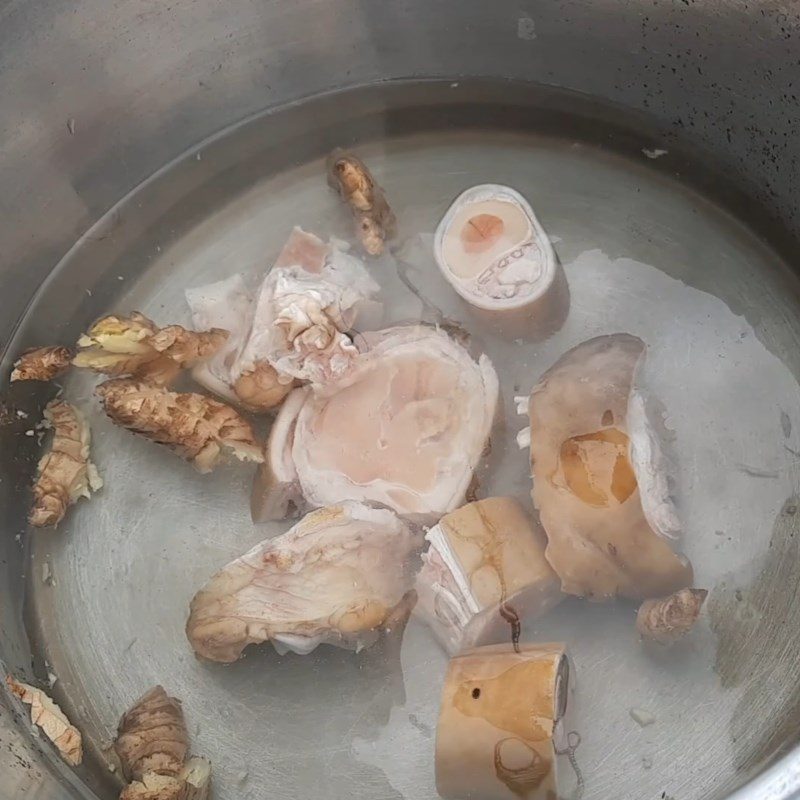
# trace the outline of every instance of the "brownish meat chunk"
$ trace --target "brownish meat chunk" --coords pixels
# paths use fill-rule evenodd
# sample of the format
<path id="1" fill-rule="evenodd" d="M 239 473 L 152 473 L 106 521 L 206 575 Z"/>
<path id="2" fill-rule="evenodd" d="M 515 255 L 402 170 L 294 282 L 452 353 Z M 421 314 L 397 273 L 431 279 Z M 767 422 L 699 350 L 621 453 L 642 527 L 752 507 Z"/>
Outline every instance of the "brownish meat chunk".
<path id="1" fill-rule="evenodd" d="M 271 641 L 279 652 L 309 653 L 322 643 L 358 651 L 373 644 L 390 618 L 397 623 L 395 612 L 411 590 L 411 575 L 407 565 L 418 544 L 418 536 L 392 511 L 349 502 L 311 512 L 282 536 L 268 538 L 217 572 L 193 598 L 186 628 L 187 637 L 198 656 L 225 664 L 236 661 L 248 645 Z"/>
<path id="2" fill-rule="evenodd" d="M 564 788 L 564 776 L 570 765 L 563 756 L 562 729 L 569 719 L 565 717 L 569 696 L 569 664 L 564 644 L 529 644 L 519 646 L 499 645 L 469 649 L 450 660 L 444 684 L 435 744 L 435 771 L 437 793 L 445 800 L 553 800 L 572 796 Z"/>
<path id="3" fill-rule="evenodd" d="M 453 655 L 468 647 L 515 639 L 522 620 L 534 619 L 546 613 L 562 599 L 559 579 L 545 558 L 546 538 L 542 529 L 513 497 L 493 497 L 470 503 L 444 516 L 425 534 L 430 546 L 422 558 L 423 565 L 417 576 L 416 588 L 419 598 L 415 613 L 428 623 L 437 639 Z"/>
<path id="4" fill-rule="evenodd" d="M 560 578 L 563 592 L 602 602 L 620 596 L 638 600 L 668 594 L 692 582 L 692 565 L 672 547 L 679 523 L 674 512 L 659 447 L 643 412 L 641 398 L 635 387 L 635 376 L 646 350 L 643 340 L 623 333 L 587 340 L 566 353 L 542 376 L 530 395 L 529 406 L 533 490 L 532 496 L 548 538 L 547 559 Z"/>

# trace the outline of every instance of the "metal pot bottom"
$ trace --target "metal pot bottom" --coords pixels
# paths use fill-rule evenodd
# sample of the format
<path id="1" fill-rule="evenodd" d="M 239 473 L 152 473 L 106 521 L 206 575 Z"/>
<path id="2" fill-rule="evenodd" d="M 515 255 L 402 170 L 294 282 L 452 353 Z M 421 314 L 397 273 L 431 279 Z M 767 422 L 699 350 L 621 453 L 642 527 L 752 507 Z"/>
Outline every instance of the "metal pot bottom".
<path id="1" fill-rule="evenodd" d="M 690 638 L 669 653 L 643 649 L 634 632 L 634 607 L 625 604 L 591 605 L 572 599 L 524 631 L 528 639 L 567 641 L 575 663 L 574 706 L 582 742 L 575 755 L 585 783 L 584 800 L 724 797 L 787 745 L 800 713 L 795 677 L 800 635 L 786 626 L 798 614 L 798 460 L 800 456 L 800 311 L 789 272 L 748 223 L 693 188 L 693 161 L 649 133 L 598 119 L 578 99 L 549 94 L 526 110 L 500 83 L 486 99 L 485 87 L 427 83 L 374 89 L 315 100 L 253 120 L 196 149 L 139 188 L 78 243 L 34 301 L 18 331 L 12 348 L 57 339 L 69 343 L 90 320 L 107 311 L 139 310 L 163 324 L 188 321 L 182 290 L 241 271 L 265 270 L 293 225 L 349 238 L 349 219 L 325 183 L 322 157 L 332 145 L 358 145 L 399 214 L 401 251 L 419 295 L 468 329 L 494 361 L 501 378 L 506 421 L 481 480 L 481 494 L 514 494 L 529 504 L 529 466 L 512 441 L 520 427 L 513 403 L 561 353 L 587 337 L 625 330 L 649 343 L 648 380 L 663 403 L 674 439 L 679 494 L 686 526 L 684 548 L 696 567 L 696 584 L 711 590 L 706 616 Z M 86 408 L 94 431 L 94 454 L 107 485 L 93 500 L 78 504 L 58 532 L 29 532 L 26 618 L 38 675 L 58 678 L 52 691 L 88 739 L 87 780 L 100 794 L 118 790 L 103 756 L 121 712 L 147 687 L 158 682 L 184 701 L 195 752 L 212 758 L 217 800 L 232 798 L 436 798 L 432 772 L 434 735 L 446 657 L 423 627 L 412 621 L 401 644 L 388 641 L 358 655 L 324 647 L 303 658 L 257 649 L 227 668 L 196 662 L 183 633 L 189 600 L 216 568 L 288 525 L 254 526 L 248 515 L 249 470 L 237 464 L 203 477 L 169 454 L 108 424 L 92 399 L 93 380 L 74 374 L 64 384 L 66 396 Z M 443 282 L 430 253 L 431 232 L 454 195 L 474 183 L 509 183 L 527 196 L 553 240 L 569 286 L 569 311 L 549 335 L 511 338 L 474 316 Z M 389 257 L 371 265 L 387 294 L 390 322 L 428 314 L 399 278 Z M 16 386 L 12 399 L 33 424 L 47 390 Z M 29 474 L 37 453 L 35 436 L 22 440 Z"/>

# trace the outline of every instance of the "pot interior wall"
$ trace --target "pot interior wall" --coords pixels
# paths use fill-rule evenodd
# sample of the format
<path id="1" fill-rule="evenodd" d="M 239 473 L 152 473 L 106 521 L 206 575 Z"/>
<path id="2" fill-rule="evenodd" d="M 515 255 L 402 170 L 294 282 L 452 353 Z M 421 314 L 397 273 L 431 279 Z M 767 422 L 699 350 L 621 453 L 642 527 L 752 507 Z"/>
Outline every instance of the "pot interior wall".
<path id="1" fill-rule="evenodd" d="M 135 302 L 157 315 L 178 310 L 178 290 L 209 265 L 179 248 L 200 231 L 211 240 L 242 222 L 253 259 L 263 235 L 275 250 L 279 227 L 292 222 L 291 204 L 247 230 L 253 212 L 242 197 L 289 196 L 295 181 L 314 181 L 317 158 L 336 143 L 360 143 L 393 180 L 392 158 L 426 150 L 425 135 L 445 142 L 443 131 L 463 132 L 461 159 L 472 135 L 498 151 L 508 144 L 503 136 L 532 135 L 531 182 L 554 141 L 576 142 L 610 160 L 612 174 L 664 191 L 676 207 L 699 208 L 731 248 L 728 262 L 715 251 L 700 259 L 698 239 L 677 240 L 643 205 L 627 219 L 583 213 L 598 226 L 566 232 L 558 251 L 565 264 L 581 270 L 580 254 L 605 242 L 609 265 L 625 257 L 653 267 L 721 300 L 765 354 L 763 363 L 784 367 L 789 388 L 798 374 L 796 265 L 790 255 L 798 229 L 794 127 L 797 16 L 793 4 L 761 5 L 756 13 L 739 3 L 676 4 L 661 1 L 623 10 L 599 4 L 510 4 L 489 8 L 481 3 L 399 4 L 383 9 L 366 2 L 295 3 L 289 10 L 233 2 L 222 17 L 209 3 L 142 9 L 139 3 L 10 4 L 0 7 L 0 239 L 0 339 L 7 348 L 5 366 L 20 347 L 45 341 L 70 341 L 97 314 Z M 697 657 L 727 701 L 692 704 L 659 752 L 674 766 L 695 729 L 707 729 L 683 773 L 689 786 L 707 774 L 720 798 L 794 746 L 798 696 L 792 672 L 800 642 L 794 629 L 795 586 L 796 397 L 748 373 L 749 382 L 776 403 L 769 424 L 760 404 L 741 406 L 747 444 L 723 469 L 693 474 L 694 489 L 715 500 L 722 525 L 707 508 L 701 535 L 723 552 L 706 553 L 714 586 L 709 606 L 710 630 Z M 3 515 L 0 657 L 10 671 L 43 677 L 58 660 L 56 695 L 72 713 L 86 721 L 95 748 L 110 734 L 118 708 L 149 681 L 169 678 L 143 668 L 154 654 L 118 640 L 116 669 L 141 673 L 119 691 L 97 697 L 78 668 L 87 651 L 72 638 L 69 619 L 128 579 L 105 562 L 92 576 L 91 549 L 68 568 L 63 584 L 42 586 L 42 563 L 68 555 L 80 516 L 53 539 L 29 537 L 23 519 L 36 455 L 35 436 L 18 445 L 48 394 L 28 387 L 2 399 L 11 411 L 31 414 L 1 427 Z M 35 744 L 5 709 L 0 717 L 0 797 L 23 791 L 116 791 L 97 748 L 90 768 L 76 778 Z M 74 241 L 134 186 L 191 145 L 256 111 L 324 89 L 410 75 L 453 75 L 443 84 L 391 86 L 333 96 L 259 118 L 190 154 L 101 220 L 54 273 L 12 341 L 11 334 L 36 288 Z M 389 775 L 367 757 L 402 745 L 354 726 L 363 741 L 359 775 L 371 795 L 427 797 L 425 779 Z M 655 769 L 644 769 L 656 726 L 626 732 L 610 752 L 647 787 Z M 695 671 L 674 682 L 670 664 L 654 668 L 653 696 L 685 703 Z M 219 687 L 237 686 L 244 706 L 260 680 L 268 697 L 271 658 L 236 677 L 220 676 Z M 404 692 L 384 653 L 374 661 L 369 679 L 387 692 L 386 709 Z M 416 206 L 420 213 L 438 214 L 459 184 L 432 168 L 442 186 Z M 227 545 L 205 541 L 204 573 L 238 551 L 234 539 Z M 175 629 L 186 597 L 154 598 Z M 325 774 L 352 775 L 351 756 L 331 751 Z M 304 769 L 289 758 L 260 777 L 271 782 Z M 232 760 L 223 776 L 229 789 L 250 768 Z M 195 678 L 198 674 L 178 635 L 173 655 Z M 102 537 L 110 522 L 89 516 L 82 534 Z M 665 263 L 652 256 L 668 240 L 684 254 Z M 398 194 L 408 210 L 416 203 L 411 171 Z M 540 86 L 470 81 L 469 76 L 500 75 Z M 399 703 L 404 726 L 431 723 Z M 154 594 L 134 582 L 127 598 L 134 617 L 139 594 Z M 322 681 L 328 655 L 319 657 L 307 678 Z M 584 749 L 589 771 L 606 756 L 592 751 L 591 738 Z M 336 212 L 322 203 L 314 219 L 335 224 Z M 627 226 L 621 240 L 602 231 L 602 222 Z M 244 491 L 231 474 L 215 492 Z M 640 152 L 664 147 L 670 157 L 651 161 Z M 198 741 L 210 752 L 216 727 L 201 735 Z M 234 270 L 237 243 L 219 262 Z M 622 616 L 604 622 L 623 638 Z M 549 357 L 543 348 L 530 364 L 533 372 Z M 593 653 L 583 669 L 607 669 Z M 732 505 L 729 478 L 738 468 L 737 487 Z M 479 167 L 450 165 L 483 179 Z M 553 221 L 569 219 L 566 208 L 552 210 Z M 118 544 L 132 534 L 114 523 Z M 541 88 L 543 84 L 575 90 L 584 96 Z M 259 797 L 253 778 L 240 791 Z M 227 222 L 210 212 L 234 208 Z M 334 655 L 344 674 L 353 665 Z M 181 544 L 193 559 L 191 536 Z M 236 711 L 219 712 L 232 725 Z M 607 789 L 599 778 L 589 791 Z"/>

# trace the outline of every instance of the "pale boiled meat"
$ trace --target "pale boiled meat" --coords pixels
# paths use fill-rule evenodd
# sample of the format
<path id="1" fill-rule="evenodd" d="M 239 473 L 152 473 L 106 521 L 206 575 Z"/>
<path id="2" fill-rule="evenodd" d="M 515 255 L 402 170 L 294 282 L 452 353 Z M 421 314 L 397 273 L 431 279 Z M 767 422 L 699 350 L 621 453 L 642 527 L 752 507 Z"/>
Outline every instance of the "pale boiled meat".
<path id="1" fill-rule="evenodd" d="M 229 278 L 204 286 L 186 290 L 186 299 L 191 311 L 193 327 L 197 330 L 205 330 L 216 327 L 229 331 L 230 335 L 226 343 L 216 355 L 209 360 L 196 366 L 192 372 L 194 379 L 202 386 L 229 401 L 237 403 L 239 399 L 232 388 L 235 379 L 233 372 L 238 353 L 242 346 L 253 304 L 252 294 L 241 274 L 235 274 Z"/>
<path id="2" fill-rule="evenodd" d="M 375 509 L 356 503 L 346 502 L 310 513 L 284 535 L 264 541 L 219 571 L 192 600 L 186 632 L 197 655 L 218 662 L 235 662 L 249 644 L 271 641 L 278 651 L 306 654 L 322 643 L 358 650 L 371 644 L 414 584 L 408 565 L 421 540 L 401 519 L 388 509 Z"/>
<path id="3" fill-rule="evenodd" d="M 212 325 L 231 331 L 226 347 L 213 359 L 195 370 L 194 378 L 211 391 L 253 410 L 265 410 L 279 405 L 296 381 L 324 382 L 345 372 L 358 352 L 347 333 L 353 327 L 362 311 L 374 312 L 374 297 L 379 288 L 360 260 L 349 254 L 345 243 L 335 240 L 326 243 L 312 234 L 295 227 L 273 266 L 255 293 L 250 291 L 241 275 L 185 292 L 195 327 Z"/>
<path id="4" fill-rule="evenodd" d="M 329 244 L 322 268 L 317 272 L 302 263 L 273 268 L 265 278 L 256 301 L 251 328 L 235 368 L 242 374 L 260 361 L 267 361 L 280 375 L 320 383 L 335 378 L 345 372 L 358 351 L 346 333 L 354 325 L 361 304 L 377 293 L 379 288 L 360 261 L 346 252 L 339 243 Z M 296 229 L 292 236 L 310 236 Z M 298 245 L 290 243 L 294 251 Z"/>
<path id="5" fill-rule="evenodd" d="M 533 499 L 548 537 L 547 558 L 561 579 L 564 592 L 602 601 L 618 595 L 634 599 L 664 596 L 692 584 L 692 569 L 687 559 L 674 552 L 670 543 L 680 528 L 671 497 L 655 426 L 648 421 L 642 396 L 635 389 L 635 377 L 646 348 L 641 340 L 626 333 L 594 338 L 572 349 L 544 374 L 531 394 L 529 404 L 531 460 L 534 481 Z"/>
<path id="6" fill-rule="evenodd" d="M 271 501 L 276 492 L 295 501 L 301 498 L 312 507 L 337 502 L 341 497 L 387 506 L 400 514 L 431 522 L 462 504 L 475 469 L 486 446 L 495 415 L 498 396 L 498 379 L 489 359 L 483 354 L 476 362 L 463 347 L 441 330 L 427 326 L 394 327 L 358 337 L 363 352 L 343 378 L 320 387 L 294 390 L 278 417 L 268 445 L 268 463 L 264 468 L 252 502 L 256 518 L 269 518 L 268 510 L 277 508 Z"/>

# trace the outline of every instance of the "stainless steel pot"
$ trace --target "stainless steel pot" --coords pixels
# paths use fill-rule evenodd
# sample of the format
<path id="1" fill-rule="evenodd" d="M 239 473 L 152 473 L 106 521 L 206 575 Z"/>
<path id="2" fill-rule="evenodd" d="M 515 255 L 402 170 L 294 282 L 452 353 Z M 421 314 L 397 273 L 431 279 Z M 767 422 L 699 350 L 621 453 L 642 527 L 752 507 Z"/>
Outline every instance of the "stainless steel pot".
<path id="1" fill-rule="evenodd" d="M 729 201 L 758 204 L 758 224 L 773 245 L 790 254 L 800 230 L 800 150 L 795 129 L 800 91 L 800 2 L 724 0 L 543 1 L 417 0 L 342 0 L 279 2 L 176 0 L 169 4 L 140 0 L 78 0 L 72 2 L 4 0 L 0 7 L 0 345 L 6 343 L 32 294 L 73 242 L 121 197 L 171 159 L 227 125 L 270 106 L 329 89 L 402 77 L 492 76 L 567 88 L 648 115 L 667 141 L 685 141 L 705 148 L 728 178 Z M 800 723 L 797 659 L 800 643 L 796 603 L 763 596 L 764 607 L 781 607 L 785 616 L 765 623 L 751 646 L 756 651 L 779 638 L 785 645 L 769 670 L 746 676 L 754 682 L 750 709 L 760 748 L 739 776 L 720 775 L 720 787 L 744 784 L 730 797 L 766 800 L 800 797 L 800 751 L 793 749 Z M 91 794 L 72 772 L 46 758 L 5 699 L 0 698 L 0 798 L 79 797 Z M 17 520 L 10 507 L 23 487 L 6 483 L 2 487 L 4 501 L 0 556 L 0 660 L 11 670 L 30 665 L 31 652 L 23 624 L 22 581 L 26 555 L 15 540 Z M 790 702 L 769 718 L 759 716 L 759 680 L 765 693 L 775 681 Z M 776 596 L 796 592 L 798 573 L 790 564 L 774 589 Z M 709 747 L 728 733 L 711 731 Z M 1 457 L 11 463 L 15 455 L 6 448 Z"/>

